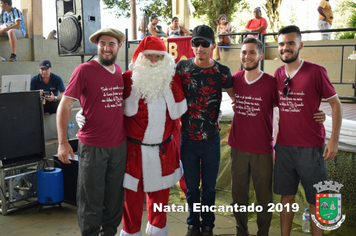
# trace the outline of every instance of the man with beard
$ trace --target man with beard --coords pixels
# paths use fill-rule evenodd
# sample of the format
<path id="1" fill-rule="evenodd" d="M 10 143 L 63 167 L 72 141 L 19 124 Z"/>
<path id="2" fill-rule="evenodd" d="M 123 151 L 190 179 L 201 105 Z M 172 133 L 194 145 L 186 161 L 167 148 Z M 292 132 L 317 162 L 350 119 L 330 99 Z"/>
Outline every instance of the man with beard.
<path id="1" fill-rule="evenodd" d="M 327 180 L 326 161 L 332 160 L 336 156 L 338 149 L 338 142 L 342 118 L 342 110 L 340 102 L 327 74 L 327 71 L 322 66 L 309 62 L 305 61 L 300 58 L 299 52 L 303 47 L 300 30 L 297 26 L 287 26 L 279 30 L 278 35 L 278 50 L 280 58 L 286 64 L 277 69 L 274 74 L 277 81 L 280 117 L 278 138 L 275 148 L 276 153 L 275 160 L 274 183 L 274 192 L 281 195 L 281 202 L 283 206 L 290 206 L 295 202 L 295 198 L 300 180 L 305 191 L 306 198 L 309 204 L 311 214 L 315 214 L 316 206 L 316 189 L 312 186 L 323 180 Z M 325 98 L 329 103 L 332 109 L 332 133 L 329 141 L 325 146 L 325 130 L 323 125 L 313 121 L 313 114 L 319 108 L 322 98 Z M 281 236 L 290 235 L 292 221 L 295 213 L 288 208 L 284 207 L 280 215 L 281 223 Z M 313 235 L 323 235 L 322 230 L 316 226 L 311 219 Z"/>
<path id="2" fill-rule="evenodd" d="M 255 38 L 246 38 L 243 42 L 240 54 L 240 61 L 244 70 L 234 73 L 232 77 L 235 96 L 234 107 L 234 115 L 228 142 L 231 147 L 231 182 L 232 204 L 248 206 L 249 202 L 250 179 L 252 174 L 252 178 L 258 204 L 263 207 L 263 211 L 257 213 L 258 235 L 268 235 L 271 220 L 272 216 L 272 212 L 267 212 L 269 203 L 273 202 L 272 195 L 273 150 L 273 142 L 272 138 L 273 110 L 274 105 L 278 103 L 276 81 L 273 76 L 263 72 L 259 68 L 259 64 L 263 57 L 261 41 Z M 234 212 L 236 223 L 236 236 L 248 236 L 248 212 Z"/>
<path id="3" fill-rule="evenodd" d="M 178 128 L 176 120 L 187 110 L 187 106 L 179 76 L 173 78 L 175 71 L 175 63 L 173 57 L 167 53 L 165 43 L 160 39 L 153 36 L 146 36 L 135 51 L 130 66 L 130 70 L 123 74 L 125 84 L 124 97 L 124 110 L 128 149 L 126 171 L 124 180 L 125 196 L 123 226 L 120 236 L 135 235 L 141 235 L 141 222 L 145 193 L 147 193 L 146 200 L 148 219 L 146 234 L 153 236 L 163 236 L 168 234 L 168 228 L 166 220 L 166 212 L 161 212 L 154 210 L 154 206 L 168 206 L 169 190 L 180 178 L 182 173 L 179 164 L 178 146 L 171 134 Z"/>
<path id="4" fill-rule="evenodd" d="M 257 213 L 258 235 L 268 235 L 272 213 L 267 211 L 269 203 L 273 202 L 272 197 L 273 148 L 272 132 L 273 130 L 273 108 L 278 102 L 276 81 L 274 77 L 264 72 L 259 69 L 260 62 L 263 57 L 261 41 L 255 38 L 246 38 L 243 42 L 240 55 L 240 61 L 244 70 L 235 73 L 232 75 L 235 96 L 234 105 L 234 116 L 229 137 L 228 143 L 231 147 L 231 185 L 233 204 L 248 206 L 249 202 L 250 178 L 251 174 L 257 199 L 259 205 L 263 206 L 263 211 Z M 248 217 L 248 212 L 234 212 L 236 222 L 237 236 L 249 236 L 247 225 Z M 316 122 L 323 122 L 325 119 L 325 113 L 319 112 L 314 114 L 314 118 Z"/>
<path id="5" fill-rule="evenodd" d="M 70 110 L 74 101 L 78 100 L 83 110 L 83 114 L 86 118 L 86 125 L 78 131 L 79 147 L 78 187 L 77 192 L 78 218 L 81 234 L 93 236 L 99 235 L 100 227 L 102 227 L 101 235 L 114 236 L 122 219 L 124 196 L 123 179 L 125 170 L 127 153 L 124 126 L 123 103 L 123 94 L 124 84 L 120 67 L 115 63 L 117 54 L 126 36 L 116 29 L 104 28 L 94 33 L 89 39 L 92 43 L 97 44 L 98 52 L 98 58 L 80 65 L 75 69 L 68 84 L 57 111 L 57 124 L 59 145 L 58 150 L 59 161 L 70 165 L 69 154 L 74 158 L 73 151 L 67 140 L 67 126 L 70 114 Z"/>
<path id="6" fill-rule="evenodd" d="M 215 205 L 215 188 L 220 160 L 220 140 L 218 120 L 223 88 L 233 99 L 233 93 L 231 73 L 229 68 L 210 58 L 211 52 L 216 48 L 214 32 L 209 26 L 201 25 L 194 28 L 191 41 L 192 47 L 195 57 L 177 63 L 176 73 L 181 77 L 184 92 L 188 105 L 188 111 L 182 116 L 181 139 L 181 159 L 184 171 L 187 189 L 187 200 L 189 207 L 189 215 L 187 219 L 188 227 L 187 236 L 212 236 L 215 218 L 214 212 L 198 211 L 193 209 L 194 205 L 201 204 L 202 207 L 209 207 Z M 200 194 L 200 172 L 202 181 L 202 194 Z M 200 222 L 200 215 L 202 219 Z"/>

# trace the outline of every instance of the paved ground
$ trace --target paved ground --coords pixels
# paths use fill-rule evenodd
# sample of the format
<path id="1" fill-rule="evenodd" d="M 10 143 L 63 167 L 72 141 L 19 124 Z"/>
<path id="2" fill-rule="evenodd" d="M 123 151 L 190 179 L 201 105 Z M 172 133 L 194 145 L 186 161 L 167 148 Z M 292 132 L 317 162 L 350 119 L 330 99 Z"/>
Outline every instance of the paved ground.
<path id="1" fill-rule="evenodd" d="M 39 207 L 35 206 L 30 208 L 14 211 L 5 216 L 0 215 L 0 235 L 5 236 L 63 236 L 80 235 L 77 219 L 76 207 L 65 203 L 63 203 L 63 208 L 61 209 L 57 206 L 46 206 L 40 211 L 38 211 Z M 188 213 L 184 212 L 182 213 L 172 212 L 167 214 L 167 218 L 169 230 L 168 236 L 184 236 L 186 232 L 186 218 Z M 216 214 L 216 219 L 214 231 L 214 235 L 225 236 L 232 236 L 235 232 L 235 225 L 233 217 Z M 142 222 L 142 235 L 147 235 L 144 233 L 147 222 L 147 213 L 145 210 Z M 249 225 L 251 235 L 257 235 L 256 223 L 252 221 Z M 278 228 L 271 227 L 269 236 L 275 236 L 280 235 L 280 229 Z M 293 231 L 291 236 L 299 236 L 306 235 L 301 232 Z M 119 229 L 121 231 L 121 225 Z"/>

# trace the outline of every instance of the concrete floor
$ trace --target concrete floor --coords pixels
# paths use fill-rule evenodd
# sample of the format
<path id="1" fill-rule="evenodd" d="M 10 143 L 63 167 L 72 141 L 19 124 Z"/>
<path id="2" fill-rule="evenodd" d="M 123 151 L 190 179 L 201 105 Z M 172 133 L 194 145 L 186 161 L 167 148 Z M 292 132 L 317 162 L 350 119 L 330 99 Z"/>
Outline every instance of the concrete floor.
<path id="1" fill-rule="evenodd" d="M 40 212 L 39 209 L 39 205 L 17 210 L 10 212 L 6 215 L 0 215 L 0 236 L 63 236 L 80 235 L 77 219 L 76 207 L 63 202 L 61 210 L 58 205 L 56 206 L 44 206 Z M 186 218 L 188 213 L 175 213 L 167 213 L 169 232 L 168 236 L 183 236 L 186 232 Z M 234 235 L 235 231 L 235 225 L 233 217 L 216 214 L 216 219 L 214 231 L 214 235 L 226 236 Z M 256 222 L 249 222 L 249 227 L 251 235 L 256 235 L 257 231 Z M 280 229 L 271 227 L 269 236 L 275 236 L 280 235 Z M 142 230 L 144 236 L 145 229 L 147 222 L 147 215 L 145 210 L 142 222 Z M 300 232 L 293 231 L 291 236 L 298 236 L 307 235 Z M 121 229 L 120 225 L 117 235 L 118 235 Z"/>

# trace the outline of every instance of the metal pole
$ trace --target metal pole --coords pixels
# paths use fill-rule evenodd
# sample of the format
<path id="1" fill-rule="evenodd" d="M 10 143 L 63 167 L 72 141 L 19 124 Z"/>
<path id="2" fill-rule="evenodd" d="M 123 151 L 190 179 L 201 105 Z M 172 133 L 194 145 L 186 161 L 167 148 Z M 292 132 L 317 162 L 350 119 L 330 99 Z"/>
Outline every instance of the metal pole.
<path id="1" fill-rule="evenodd" d="M 262 49 L 263 57 L 261 63 L 261 70 L 264 71 L 265 54 L 265 35 L 263 34 L 261 34 L 262 45 Z"/>
<path id="2" fill-rule="evenodd" d="M 128 35 L 128 30 L 126 27 L 125 32 L 126 37 L 125 44 L 125 71 L 129 70 L 128 69 L 128 52 L 129 48 Z"/>
<path id="3" fill-rule="evenodd" d="M 343 75 L 343 65 L 344 51 L 344 45 L 342 46 L 341 59 L 341 64 L 340 79 L 340 83 L 342 83 Z"/>
<path id="4" fill-rule="evenodd" d="M 353 85 L 354 93 L 354 97 L 356 97 L 356 65 L 355 67 L 355 80 Z M 355 49 L 355 53 L 356 51 L 356 44 L 355 47 L 354 46 Z M 356 64 L 356 60 L 355 63 Z"/>

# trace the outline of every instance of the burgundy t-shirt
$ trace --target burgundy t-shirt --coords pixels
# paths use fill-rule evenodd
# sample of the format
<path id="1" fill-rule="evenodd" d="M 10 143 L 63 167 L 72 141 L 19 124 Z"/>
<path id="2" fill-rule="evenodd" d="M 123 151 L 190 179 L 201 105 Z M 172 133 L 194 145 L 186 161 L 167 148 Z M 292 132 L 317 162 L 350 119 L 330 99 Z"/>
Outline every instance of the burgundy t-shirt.
<path id="1" fill-rule="evenodd" d="M 110 71 L 96 60 L 79 65 L 74 71 L 65 91 L 64 95 L 78 100 L 83 110 L 83 114 L 86 118 L 86 122 L 82 129 L 78 130 L 78 137 L 82 143 L 89 146 L 104 147 L 117 147 L 124 143 L 125 139 L 123 107 L 123 92 L 124 86 L 121 68 L 115 63 L 115 71 Z"/>
<path id="2" fill-rule="evenodd" d="M 325 129 L 323 124 L 320 124 L 314 120 L 313 115 L 318 112 L 322 98 L 327 99 L 327 100 L 337 95 L 335 90 L 330 81 L 325 68 L 311 62 L 303 61 L 300 67 L 292 77 L 290 82 L 291 88 L 291 92 L 288 97 L 283 94 L 284 85 L 284 81 L 287 77 L 287 73 L 284 66 L 278 68 L 274 74 L 277 81 L 279 101 L 279 114 L 280 118 L 279 123 L 279 131 L 277 141 L 279 144 L 287 146 L 306 147 L 319 147 L 325 145 Z"/>

